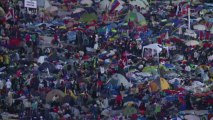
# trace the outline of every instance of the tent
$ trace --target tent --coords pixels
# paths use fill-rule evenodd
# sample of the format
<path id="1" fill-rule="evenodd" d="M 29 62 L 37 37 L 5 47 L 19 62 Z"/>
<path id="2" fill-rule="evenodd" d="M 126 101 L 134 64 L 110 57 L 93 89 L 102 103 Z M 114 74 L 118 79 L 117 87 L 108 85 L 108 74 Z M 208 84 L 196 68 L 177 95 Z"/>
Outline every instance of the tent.
<path id="1" fill-rule="evenodd" d="M 152 56 L 154 56 L 154 52 L 156 51 L 157 52 L 157 56 L 159 59 L 159 54 L 163 49 L 163 48 L 167 50 L 167 54 L 169 57 L 169 48 L 167 47 L 165 47 L 159 44 L 155 43 L 154 44 L 150 44 L 146 46 L 143 46 L 142 54 L 142 58 L 144 54 L 144 50 L 147 49 L 152 49 Z"/>
<path id="2" fill-rule="evenodd" d="M 163 78 L 159 78 L 161 79 L 157 79 L 151 82 L 150 85 L 150 90 L 153 92 L 155 92 L 159 90 L 165 90 L 170 88 L 170 86 L 168 82 Z"/>
<path id="3" fill-rule="evenodd" d="M 122 85 L 120 84 L 123 83 L 124 87 L 128 88 L 131 87 L 131 83 L 129 82 L 128 81 L 123 75 L 117 73 L 113 75 L 112 76 L 107 82 L 108 85 L 111 84 L 115 87 Z"/>

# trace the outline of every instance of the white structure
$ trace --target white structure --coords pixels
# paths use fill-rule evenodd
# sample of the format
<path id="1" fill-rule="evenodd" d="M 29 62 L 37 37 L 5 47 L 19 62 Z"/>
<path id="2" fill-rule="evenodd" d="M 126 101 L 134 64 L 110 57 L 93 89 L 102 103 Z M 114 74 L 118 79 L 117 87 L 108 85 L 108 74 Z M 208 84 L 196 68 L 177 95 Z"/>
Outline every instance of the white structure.
<path id="1" fill-rule="evenodd" d="M 145 49 L 151 49 L 152 54 L 151 52 L 152 57 L 154 57 L 155 51 L 157 53 L 157 57 L 159 60 L 159 53 L 164 49 L 168 50 L 167 51 L 167 56 L 169 56 L 169 48 L 156 43 L 152 44 L 150 44 L 146 46 L 143 46 L 142 53 L 142 58 L 144 55 Z"/>

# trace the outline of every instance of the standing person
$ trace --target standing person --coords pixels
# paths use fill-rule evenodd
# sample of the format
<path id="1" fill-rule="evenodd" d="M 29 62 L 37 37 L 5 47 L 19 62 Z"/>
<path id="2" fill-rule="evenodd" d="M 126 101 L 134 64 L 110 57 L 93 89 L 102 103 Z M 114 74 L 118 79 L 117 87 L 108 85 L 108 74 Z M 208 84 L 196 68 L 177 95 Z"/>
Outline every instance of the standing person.
<path id="1" fill-rule="evenodd" d="M 123 84 L 122 82 L 119 89 L 120 92 L 122 97 L 124 97 L 125 89 L 124 85 Z"/>
<path id="2" fill-rule="evenodd" d="M 120 92 L 116 97 L 116 105 L 117 103 L 118 107 L 121 107 L 122 106 L 123 98 Z"/>
<path id="3" fill-rule="evenodd" d="M 9 78 L 6 83 L 6 88 L 8 92 L 11 88 L 12 86 L 12 84 L 10 80 Z"/>

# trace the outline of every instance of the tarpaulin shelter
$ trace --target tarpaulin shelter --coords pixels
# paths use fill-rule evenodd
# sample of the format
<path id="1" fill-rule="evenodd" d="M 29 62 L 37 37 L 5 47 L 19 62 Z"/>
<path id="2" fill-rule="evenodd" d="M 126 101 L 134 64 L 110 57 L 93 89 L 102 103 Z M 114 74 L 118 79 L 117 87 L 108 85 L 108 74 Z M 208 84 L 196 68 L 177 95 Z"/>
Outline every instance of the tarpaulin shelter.
<path id="1" fill-rule="evenodd" d="M 168 81 L 163 78 L 159 78 L 161 79 L 157 79 L 151 82 L 150 84 L 150 88 L 151 92 L 155 92 L 161 90 L 159 91 L 169 89 L 170 87 L 169 83 L 167 82 Z"/>
<path id="2" fill-rule="evenodd" d="M 124 87 L 128 88 L 131 87 L 131 83 L 122 75 L 117 73 L 115 74 L 109 79 L 107 83 L 108 85 L 111 84 L 116 87 L 121 85 L 122 82 L 124 86 Z"/>

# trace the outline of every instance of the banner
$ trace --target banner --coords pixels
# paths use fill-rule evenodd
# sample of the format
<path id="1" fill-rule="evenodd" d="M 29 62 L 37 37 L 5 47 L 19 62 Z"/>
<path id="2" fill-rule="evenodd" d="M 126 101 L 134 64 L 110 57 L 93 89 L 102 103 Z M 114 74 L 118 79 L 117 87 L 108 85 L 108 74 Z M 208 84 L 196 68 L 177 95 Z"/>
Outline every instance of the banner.
<path id="1" fill-rule="evenodd" d="M 25 0 L 24 5 L 24 7 L 31 8 L 37 8 L 37 1 L 35 0 Z"/>

